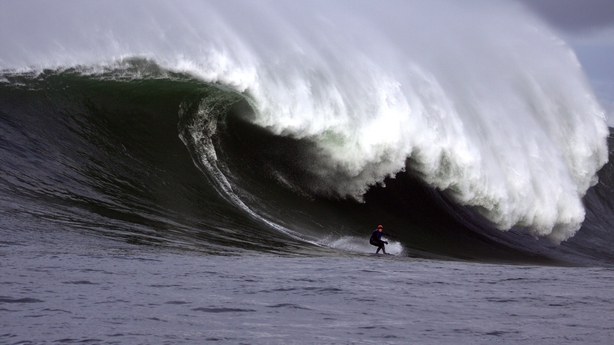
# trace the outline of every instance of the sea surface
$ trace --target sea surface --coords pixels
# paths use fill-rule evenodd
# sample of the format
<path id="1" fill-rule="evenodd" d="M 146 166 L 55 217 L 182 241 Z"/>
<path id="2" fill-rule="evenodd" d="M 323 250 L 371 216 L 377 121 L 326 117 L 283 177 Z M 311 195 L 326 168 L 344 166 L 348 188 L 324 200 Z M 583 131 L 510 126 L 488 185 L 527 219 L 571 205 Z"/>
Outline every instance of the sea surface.
<path id="1" fill-rule="evenodd" d="M 7 344 L 198 344 L 207 343 L 240 344 L 490 344 L 494 343 L 561 344 L 608 344 L 614 340 L 614 296 L 611 289 L 614 269 L 602 267 L 558 267 L 490 264 L 419 259 L 391 256 L 332 255 L 313 257 L 258 255 L 224 256 L 172 251 L 118 243 L 65 233 L 33 246 L 29 241 L 2 244 L 0 251 L 2 257 L 0 343 Z"/>
<path id="2" fill-rule="evenodd" d="M 224 1 L 181 2 L 132 0 L 117 2 L 1 2 L 0 36 L 0 344 L 75 343 L 168 344 L 213 342 L 233 344 L 467 344 L 518 343 L 541 344 L 611 344 L 614 340 L 614 294 L 611 289 L 614 263 L 614 140 L 602 109 L 572 49 L 537 17 L 515 2 L 388 1 L 384 4 L 368 1 L 241 1 L 231 5 Z M 375 255 L 368 237 L 382 223 L 389 255 Z"/>

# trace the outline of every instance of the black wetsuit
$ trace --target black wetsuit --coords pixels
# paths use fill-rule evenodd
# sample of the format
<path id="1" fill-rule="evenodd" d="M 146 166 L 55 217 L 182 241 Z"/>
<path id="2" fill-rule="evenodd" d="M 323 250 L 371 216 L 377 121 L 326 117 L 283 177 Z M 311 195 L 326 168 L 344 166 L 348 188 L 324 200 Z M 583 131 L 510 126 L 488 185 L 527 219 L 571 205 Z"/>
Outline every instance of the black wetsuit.
<path id="1" fill-rule="evenodd" d="M 369 243 L 374 246 L 376 246 L 379 248 L 376 250 L 376 254 L 380 252 L 380 248 L 384 254 L 386 254 L 385 247 L 385 241 L 381 240 L 381 237 L 384 235 L 388 236 L 390 234 L 387 234 L 376 229 L 372 234 L 370 238 Z"/>

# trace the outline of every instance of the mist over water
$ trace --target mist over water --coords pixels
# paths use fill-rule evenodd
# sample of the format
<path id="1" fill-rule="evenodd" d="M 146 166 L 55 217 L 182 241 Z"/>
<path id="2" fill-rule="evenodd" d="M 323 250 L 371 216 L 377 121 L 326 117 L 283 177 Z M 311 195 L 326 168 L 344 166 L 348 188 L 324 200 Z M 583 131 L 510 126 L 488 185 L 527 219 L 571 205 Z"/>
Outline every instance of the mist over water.
<path id="1" fill-rule="evenodd" d="M 607 128 L 604 115 L 572 50 L 532 14 L 513 2 L 391 1 L 381 4 L 369 1 L 259 2 L 153 2 L 55 3 L 27 1 L 0 5 L 2 14 L 0 45 L 0 69 L 22 71 L 79 66 L 87 74 L 121 66 L 125 58 L 146 57 L 168 71 L 183 72 L 230 89 L 245 97 L 255 112 L 249 121 L 279 136 L 308 140 L 315 145 L 300 165 L 312 178 L 300 182 L 279 174 L 280 181 L 317 196 L 362 199 L 368 189 L 401 171 L 408 171 L 463 205 L 471 207 L 503 231 L 516 226 L 538 236 L 547 236 L 555 241 L 566 240 L 579 229 L 585 214 L 581 198 L 595 181 L 595 173 L 607 162 Z M 127 77 L 139 79 L 145 71 L 126 71 Z"/>

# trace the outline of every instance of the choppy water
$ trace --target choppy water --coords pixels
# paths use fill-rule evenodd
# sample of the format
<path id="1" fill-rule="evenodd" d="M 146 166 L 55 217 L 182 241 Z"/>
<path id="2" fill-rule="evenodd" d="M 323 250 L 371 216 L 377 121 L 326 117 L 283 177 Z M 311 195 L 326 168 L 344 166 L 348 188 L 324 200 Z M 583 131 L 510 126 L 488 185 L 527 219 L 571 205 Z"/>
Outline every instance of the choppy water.
<path id="1" fill-rule="evenodd" d="M 195 344 L 211 342 L 234 344 L 480 344 L 505 343 L 556 344 L 608 344 L 614 341 L 614 295 L 611 288 L 614 272 L 611 268 L 516 266 L 384 257 L 342 257 L 220 256 L 146 248 L 67 234 L 47 238 L 47 244 L 3 243 L 0 252 L 2 260 L 0 268 L 0 344 L 98 343 L 103 344 Z"/>

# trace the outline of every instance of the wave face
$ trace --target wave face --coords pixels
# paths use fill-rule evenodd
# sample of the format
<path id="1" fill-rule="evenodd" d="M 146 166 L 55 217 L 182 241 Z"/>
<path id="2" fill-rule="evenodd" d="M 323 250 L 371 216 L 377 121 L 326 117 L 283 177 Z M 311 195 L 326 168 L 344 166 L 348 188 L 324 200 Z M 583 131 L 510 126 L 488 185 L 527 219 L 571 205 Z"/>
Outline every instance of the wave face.
<path id="1" fill-rule="evenodd" d="M 599 186 L 596 172 L 608 161 L 607 128 L 603 114 L 572 51 L 536 18 L 515 4 L 482 2 L 390 2 L 383 6 L 368 1 L 299 3 L 291 2 L 194 3 L 128 2 L 98 4 L 38 4 L 42 11 L 30 12 L 25 4 L 1 5 L 16 15 L 0 25 L 6 33 L 0 40 L 1 93 L 3 182 L 4 203 L 13 212 L 44 208 L 42 219 L 124 236 L 210 248 L 246 248 L 259 250 L 316 251 L 322 246 L 355 251 L 371 251 L 364 238 L 374 224 L 384 222 L 400 234 L 397 248 L 413 255 L 508 259 L 589 257 L 599 248 L 598 261 L 612 259 L 607 228 L 609 165 L 603 169 Z M 36 13 L 57 12 L 60 21 L 43 32 L 33 30 L 46 24 Z M 573 237 L 583 224 L 586 230 Z"/>

